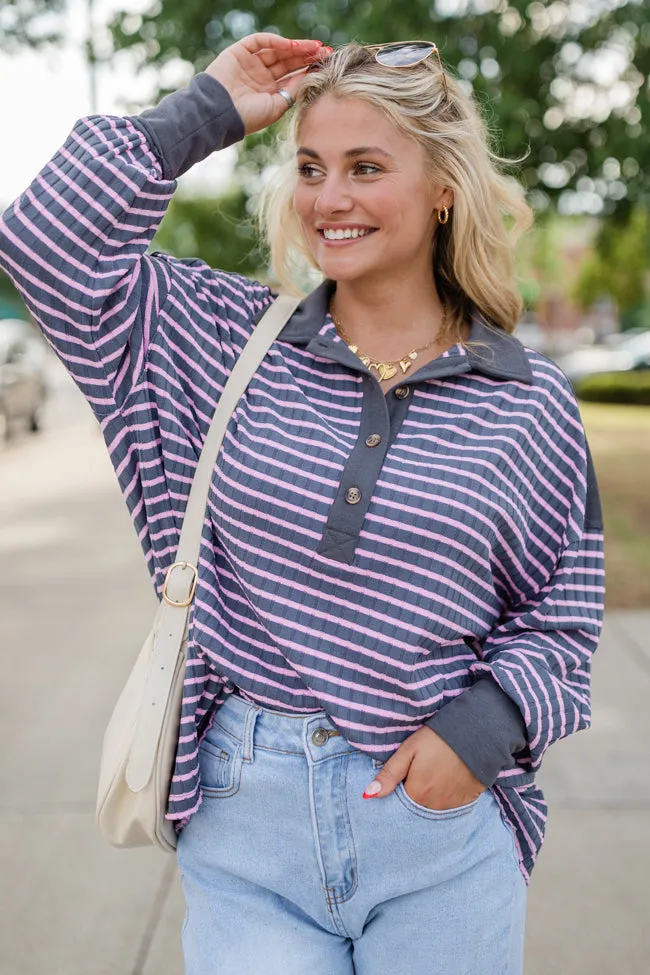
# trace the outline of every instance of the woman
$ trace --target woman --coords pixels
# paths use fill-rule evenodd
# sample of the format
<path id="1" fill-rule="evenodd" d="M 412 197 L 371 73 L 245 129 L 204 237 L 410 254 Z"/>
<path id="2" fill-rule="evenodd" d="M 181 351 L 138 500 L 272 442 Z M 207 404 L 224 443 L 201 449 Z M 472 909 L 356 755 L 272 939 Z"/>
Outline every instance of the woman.
<path id="1" fill-rule="evenodd" d="M 318 42 L 257 34 L 228 47 L 190 86 L 137 118 L 82 119 L 62 149 L 3 219 L 1 259 L 98 417 L 158 591 L 174 554 L 192 475 L 222 387 L 256 322 L 275 297 L 267 286 L 193 262 L 145 252 L 181 173 L 212 151 L 271 124 L 293 109 L 285 145 L 288 161 L 268 188 L 263 213 L 276 275 L 283 282 L 315 267 L 325 280 L 301 304 L 260 367 L 234 415 L 212 481 L 195 601 L 178 752 L 168 811 L 180 830 L 178 851 L 188 909 L 183 937 L 187 973 L 501 975 L 521 972 L 526 885 L 544 830 L 545 804 L 533 777 L 549 744 L 589 723 L 589 660 L 599 638 L 603 605 L 602 536 L 597 489 L 575 398 L 559 368 L 512 337 L 520 306 L 511 265 L 516 233 L 528 223 L 528 210 L 497 170 L 477 109 L 440 65 L 435 45 L 319 50 Z"/>

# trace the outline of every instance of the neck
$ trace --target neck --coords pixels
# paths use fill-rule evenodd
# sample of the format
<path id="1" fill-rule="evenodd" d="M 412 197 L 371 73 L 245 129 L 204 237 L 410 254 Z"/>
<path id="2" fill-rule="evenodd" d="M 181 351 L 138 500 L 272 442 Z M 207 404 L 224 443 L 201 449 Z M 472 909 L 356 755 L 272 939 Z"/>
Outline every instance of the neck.
<path id="1" fill-rule="evenodd" d="M 443 315 L 443 307 L 431 276 L 423 289 L 415 287 L 412 281 L 400 282 L 393 281 L 378 285 L 374 281 L 371 287 L 357 281 L 338 283 L 333 301 L 333 308 L 349 340 L 365 353 L 387 360 L 395 360 L 417 347 L 426 345 L 434 339 L 439 331 Z"/>

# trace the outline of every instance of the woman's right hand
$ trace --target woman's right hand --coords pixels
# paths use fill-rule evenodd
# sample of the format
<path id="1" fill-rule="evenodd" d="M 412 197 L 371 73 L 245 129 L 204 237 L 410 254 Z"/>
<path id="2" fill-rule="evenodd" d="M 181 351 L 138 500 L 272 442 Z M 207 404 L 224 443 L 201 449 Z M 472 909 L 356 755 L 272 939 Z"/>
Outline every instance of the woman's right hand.
<path id="1" fill-rule="evenodd" d="M 294 99 L 304 80 L 304 73 L 300 69 L 306 69 L 315 59 L 322 46 L 321 41 L 309 40 L 293 40 L 271 33 L 254 33 L 226 48 L 205 70 L 226 88 L 244 124 L 246 135 L 261 130 L 280 119 L 288 107 L 288 101 L 277 91 L 283 87 Z M 292 72 L 301 72 L 286 79 L 285 76 Z"/>

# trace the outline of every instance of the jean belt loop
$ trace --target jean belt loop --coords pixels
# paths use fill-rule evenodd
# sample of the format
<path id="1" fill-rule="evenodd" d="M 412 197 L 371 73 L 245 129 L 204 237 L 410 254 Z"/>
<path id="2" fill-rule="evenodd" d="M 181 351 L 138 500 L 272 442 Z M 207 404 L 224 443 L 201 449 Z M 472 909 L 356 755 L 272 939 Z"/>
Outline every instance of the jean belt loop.
<path id="1" fill-rule="evenodd" d="M 252 705 L 248 709 L 245 719 L 242 744 L 242 759 L 246 762 L 252 763 L 254 758 L 254 732 L 256 721 L 260 713 L 260 708 Z"/>

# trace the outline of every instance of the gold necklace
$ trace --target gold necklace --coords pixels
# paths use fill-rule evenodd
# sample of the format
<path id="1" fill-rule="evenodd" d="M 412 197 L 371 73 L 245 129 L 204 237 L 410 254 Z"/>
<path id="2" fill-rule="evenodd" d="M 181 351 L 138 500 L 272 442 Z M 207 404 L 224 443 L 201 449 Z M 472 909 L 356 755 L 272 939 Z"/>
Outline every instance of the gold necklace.
<path id="1" fill-rule="evenodd" d="M 386 361 L 375 360 L 366 354 L 361 352 L 357 345 L 353 344 L 345 332 L 341 323 L 334 311 L 333 300 L 330 304 L 330 313 L 338 333 L 348 346 L 352 352 L 358 356 L 361 362 L 371 370 L 375 370 L 378 374 L 380 382 L 391 379 L 398 373 L 398 367 L 402 369 L 402 374 L 406 374 L 416 360 L 419 353 L 429 348 L 438 341 L 438 335 L 424 346 L 415 348 L 406 355 L 396 360 Z M 440 332 L 444 329 L 446 322 L 447 309 L 443 304 Z"/>

